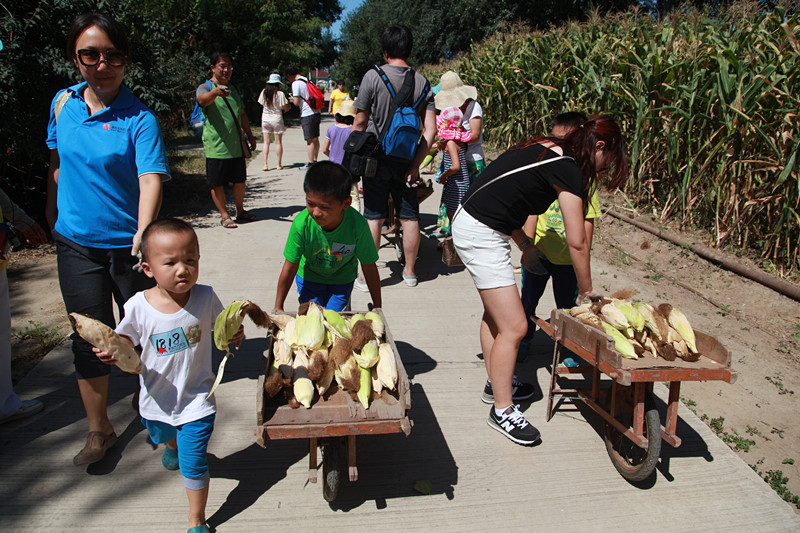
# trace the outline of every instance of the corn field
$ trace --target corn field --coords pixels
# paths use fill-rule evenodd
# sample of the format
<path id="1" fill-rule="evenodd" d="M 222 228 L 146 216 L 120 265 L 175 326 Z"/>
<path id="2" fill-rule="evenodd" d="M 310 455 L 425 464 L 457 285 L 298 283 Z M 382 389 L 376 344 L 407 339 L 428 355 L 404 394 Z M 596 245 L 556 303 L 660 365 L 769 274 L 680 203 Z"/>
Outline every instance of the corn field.
<path id="1" fill-rule="evenodd" d="M 541 34 L 517 30 L 493 37 L 476 47 L 460 62 L 447 65 L 479 89 L 479 101 L 484 108 L 486 141 L 501 149 L 531 135 L 545 133 L 553 114 L 570 110 L 611 113 L 620 121 L 628 138 L 631 172 L 624 190 L 636 207 L 652 212 L 662 221 L 677 220 L 684 226 L 709 229 L 716 245 L 760 254 L 763 264 L 787 274 L 800 271 L 800 160 L 800 19 L 777 8 L 770 14 L 747 2 L 741 2 L 714 18 L 689 10 L 659 23 L 639 10 L 602 18 L 594 14 L 587 23 L 573 23 Z"/>

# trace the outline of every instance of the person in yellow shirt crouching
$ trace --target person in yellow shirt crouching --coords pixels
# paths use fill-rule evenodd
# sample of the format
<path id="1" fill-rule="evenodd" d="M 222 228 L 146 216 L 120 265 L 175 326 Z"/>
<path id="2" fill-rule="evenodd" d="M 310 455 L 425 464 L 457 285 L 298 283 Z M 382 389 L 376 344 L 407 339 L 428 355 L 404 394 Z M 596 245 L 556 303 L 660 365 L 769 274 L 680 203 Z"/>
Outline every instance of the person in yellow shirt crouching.
<path id="1" fill-rule="evenodd" d="M 522 283 L 521 298 L 526 317 L 534 316 L 539 301 L 546 287 L 548 280 L 552 278 L 552 284 L 555 302 L 559 309 L 574 307 L 578 294 L 578 284 L 570 257 L 563 220 L 557 199 L 549 207 L 546 212 L 540 215 L 530 216 L 523 227 L 525 233 L 543 254 L 539 270 L 535 273 L 522 268 Z M 579 112 L 568 112 L 557 115 L 551 122 L 551 136 L 559 138 L 563 138 L 587 121 L 586 115 Z M 589 247 L 591 247 L 595 219 L 601 216 L 598 193 L 593 190 L 585 217 L 585 228 Z M 525 360 L 535 331 L 535 323 L 528 318 L 528 332 L 520 344 L 518 355 L 519 362 Z M 564 364 L 568 366 L 578 366 L 574 358 L 564 357 Z"/>

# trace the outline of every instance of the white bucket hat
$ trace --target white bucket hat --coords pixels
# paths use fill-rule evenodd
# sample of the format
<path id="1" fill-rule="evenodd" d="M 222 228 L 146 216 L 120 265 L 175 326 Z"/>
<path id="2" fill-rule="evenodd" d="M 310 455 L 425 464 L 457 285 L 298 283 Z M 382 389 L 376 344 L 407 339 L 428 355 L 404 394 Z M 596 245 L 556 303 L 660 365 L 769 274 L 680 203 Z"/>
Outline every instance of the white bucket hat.
<path id="1" fill-rule="evenodd" d="M 280 75 L 276 73 L 272 73 L 269 78 L 267 82 L 269 84 L 281 84 L 281 77 Z"/>
<path id="2" fill-rule="evenodd" d="M 468 99 L 477 100 L 477 89 L 473 86 L 465 85 L 462 81 L 457 73 L 452 71 L 447 71 L 442 76 L 440 80 L 440 89 L 434 98 L 436 108 L 442 110 L 449 107 L 459 107 L 465 103 Z"/>

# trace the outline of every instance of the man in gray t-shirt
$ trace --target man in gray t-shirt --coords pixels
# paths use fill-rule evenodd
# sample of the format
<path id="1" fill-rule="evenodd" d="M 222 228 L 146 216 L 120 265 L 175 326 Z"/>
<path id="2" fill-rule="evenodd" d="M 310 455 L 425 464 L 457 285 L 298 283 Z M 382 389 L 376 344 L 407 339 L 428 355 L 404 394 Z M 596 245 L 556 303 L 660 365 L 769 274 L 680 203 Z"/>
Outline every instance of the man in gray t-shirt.
<path id="1" fill-rule="evenodd" d="M 376 176 L 363 179 L 364 205 L 364 215 L 368 222 L 378 250 L 380 246 L 381 228 L 387 215 L 389 193 L 393 196 L 395 210 L 403 228 L 403 244 L 406 262 L 402 278 L 408 286 L 416 286 L 415 262 L 418 254 L 420 239 L 418 216 L 418 203 L 416 186 L 419 180 L 419 167 L 433 142 L 436 131 L 436 119 L 432 95 L 429 94 L 418 108 L 423 126 L 423 134 L 412 161 L 402 161 L 379 155 Z M 391 118 L 390 114 L 391 94 L 375 70 L 371 68 L 363 77 L 354 105 L 358 109 L 352 131 L 369 131 L 379 136 L 382 129 Z M 381 42 L 385 63 L 382 68 L 397 93 L 402 86 L 406 72 L 411 68 L 407 62 L 413 45 L 411 31 L 405 26 L 391 26 L 386 28 L 381 36 Z M 415 72 L 414 102 L 421 96 L 427 85 L 427 79 Z"/>

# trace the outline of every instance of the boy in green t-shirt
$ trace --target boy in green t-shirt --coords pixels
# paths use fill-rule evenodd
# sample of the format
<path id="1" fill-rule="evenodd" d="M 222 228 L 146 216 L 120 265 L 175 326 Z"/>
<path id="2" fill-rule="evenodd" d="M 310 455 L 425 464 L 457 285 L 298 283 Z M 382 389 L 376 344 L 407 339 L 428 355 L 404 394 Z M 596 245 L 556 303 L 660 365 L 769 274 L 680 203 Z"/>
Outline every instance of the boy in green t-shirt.
<path id="1" fill-rule="evenodd" d="M 352 290 L 360 262 L 374 307 L 379 309 L 382 305 L 380 279 L 376 263 L 378 255 L 367 221 L 359 212 L 352 208 L 350 194 L 352 178 L 349 172 L 341 165 L 328 161 L 320 161 L 310 166 L 305 176 L 304 187 L 307 208 L 298 214 L 293 221 L 284 250 L 285 261 L 278 280 L 275 304 L 275 310 L 281 313 L 293 279 L 297 285 L 299 303 L 314 301 L 323 307 L 339 311 L 348 309 Z"/>
<path id="2" fill-rule="evenodd" d="M 578 286 L 568 249 L 563 221 L 559 204 L 556 199 L 549 207 L 546 212 L 540 215 L 530 216 L 523 227 L 526 234 L 543 253 L 546 258 L 541 261 L 546 273 L 538 274 L 522 269 L 522 284 L 521 299 L 527 318 L 535 314 L 536 308 L 549 279 L 552 278 L 552 285 L 556 306 L 561 309 L 574 307 L 578 293 Z M 558 138 L 563 138 L 587 121 L 586 115 L 579 112 L 568 112 L 557 115 L 551 122 L 551 136 Z M 592 193 L 585 219 L 585 228 L 587 236 L 587 243 L 591 246 L 595 218 L 600 218 L 599 198 L 596 190 Z M 521 343 L 517 360 L 524 360 L 527 356 L 530 341 L 535 331 L 535 324 L 528 318 L 528 333 Z M 566 366 L 577 366 L 570 363 L 569 358 L 564 359 Z"/>

